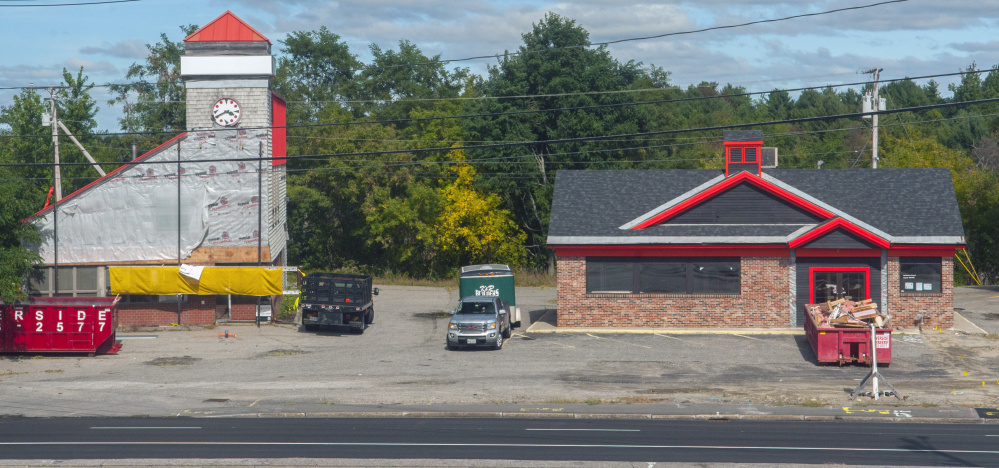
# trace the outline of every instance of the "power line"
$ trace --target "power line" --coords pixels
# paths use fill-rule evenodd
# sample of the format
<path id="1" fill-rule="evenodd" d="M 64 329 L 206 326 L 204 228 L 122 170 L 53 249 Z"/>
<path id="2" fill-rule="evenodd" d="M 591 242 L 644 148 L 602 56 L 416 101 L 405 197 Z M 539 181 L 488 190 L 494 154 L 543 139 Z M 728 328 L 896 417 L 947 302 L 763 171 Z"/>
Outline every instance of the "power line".
<path id="1" fill-rule="evenodd" d="M 641 105 L 662 104 L 742 97 L 770 94 L 776 92 L 793 92 L 863 85 L 871 84 L 869 81 L 856 82 L 828 85 L 729 94 L 660 100 L 617 103 L 546 109 L 533 109 L 502 112 L 400 119 L 319 123 L 264 127 L 240 127 L 244 130 L 259 130 L 279 128 L 291 129 L 302 128 L 310 128 L 397 123 L 491 117 L 552 112 L 560 112 Z M 893 82 L 918 80 L 992 72 L 998 69 L 990 69 L 928 75 L 882 80 L 880 82 Z M 175 134 L 182 130 L 172 131 L 120 132 L 107 132 L 94 135 L 105 136 L 152 135 Z M 28 138 L 49 137 L 45 134 L 31 135 L 4 135 L 0 134 L 0 138 Z M 673 89 L 655 88 L 655 90 L 677 90 Z M 575 93 L 571 95 L 588 94 L 586 93 Z"/>
<path id="2" fill-rule="evenodd" d="M 132 2 L 137 2 L 142 0 L 106 0 L 104 1 L 70 3 L 46 4 L 0 4 L 0 8 L 7 7 L 53 7 L 76 6 L 98 5 L 107 4 L 125 3 Z"/>
<path id="3" fill-rule="evenodd" d="M 906 2 L 910 0 L 889 0 L 871 4 L 789 16 L 729 25 L 725 25 L 693 30 L 675 32 L 649 36 L 627 38 L 601 42 L 595 42 L 583 45 L 538 49 L 519 52 L 504 52 L 503 56 L 515 56 L 527 54 L 540 53 L 568 49 L 577 49 L 594 46 L 608 45 L 626 42 L 700 33 L 717 30 L 730 29 L 760 24 L 780 22 L 801 18 L 826 15 L 847 11 L 871 8 L 888 4 Z M 497 53 L 492 55 L 484 55 L 455 59 L 448 59 L 385 67 L 376 67 L 364 68 L 361 70 L 372 69 L 387 69 L 423 65 L 452 63 L 475 60 L 497 58 L 502 55 Z"/>
<path id="4" fill-rule="evenodd" d="M 281 159 L 288 160 L 321 160 L 335 157 L 370 156 L 377 156 L 412 153 L 443 152 L 492 149 L 510 147 L 519 147 L 533 145 L 547 145 L 596 141 L 607 141 L 619 138 L 630 138 L 650 136 L 683 134 L 697 132 L 704 132 L 775 125 L 837 120 L 841 119 L 862 117 L 867 114 L 861 112 L 828 116 L 821 116 L 762 122 L 735 124 L 705 127 L 597 136 L 568 138 L 525 142 L 501 142 L 479 145 L 470 145 L 446 147 L 412 148 L 393 150 L 305 155 L 292 155 L 277 157 L 258 157 L 187 160 L 182 162 L 189 163 L 248 161 Z M 999 97 L 980 100 L 919 106 L 881 111 L 880 114 L 897 114 L 924 110 L 999 102 Z M 0 167 L 26 167 L 39 166 L 50 167 L 51 163 L 22 163 L 18 164 L 4 163 Z M 848 128 L 806 132 L 797 132 L 788 135 L 854 130 L 857 128 Z M 170 161 L 141 161 L 134 164 L 177 164 L 176 160 Z M 604 151 L 625 151 L 618 148 L 610 149 L 593 149 L 581 151 L 581 153 Z M 973 116 L 957 116 L 957 117 L 932 120 L 926 122 L 965 119 Z M 90 163 L 60 163 L 66 166 L 90 166 Z M 476 159 L 475 161 L 483 161 L 487 159 Z"/>

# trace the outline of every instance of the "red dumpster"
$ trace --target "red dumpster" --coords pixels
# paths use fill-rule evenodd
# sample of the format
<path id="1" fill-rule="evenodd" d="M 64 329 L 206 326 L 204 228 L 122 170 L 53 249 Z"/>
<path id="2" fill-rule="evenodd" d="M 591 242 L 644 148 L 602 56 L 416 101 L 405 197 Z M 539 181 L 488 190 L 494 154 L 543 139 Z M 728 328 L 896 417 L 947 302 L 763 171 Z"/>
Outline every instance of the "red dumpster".
<path id="1" fill-rule="evenodd" d="M 91 355 L 98 353 L 115 354 L 121 346 L 114 340 L 118 324 L 115 297 L 67 297 L 43 298 L 32 298 L 27 304 L 0 304 L 0 352 L 11 353 L 40 353 L 44 352 L 61 353 L 87 353 Z"/>
<path id="2" fill-rule="evenodd" d="M 834 327 L 827 324 L 821 325 L 817 324 L 813 315 L 809 311 L 816 305 L 808 304 L 805 308 L 805 332 L 812 349 L 820 363 L 837 363 L 841 365 L 845 363 L 855 362 L 870 365 L 871 332 L 870 327 L 862 328 L 856 328 Z M 891 361 L 891 328 L 875 328 L 876 340 L 877 361 L 879 366 L 883 365 L 887 366 Z"/>

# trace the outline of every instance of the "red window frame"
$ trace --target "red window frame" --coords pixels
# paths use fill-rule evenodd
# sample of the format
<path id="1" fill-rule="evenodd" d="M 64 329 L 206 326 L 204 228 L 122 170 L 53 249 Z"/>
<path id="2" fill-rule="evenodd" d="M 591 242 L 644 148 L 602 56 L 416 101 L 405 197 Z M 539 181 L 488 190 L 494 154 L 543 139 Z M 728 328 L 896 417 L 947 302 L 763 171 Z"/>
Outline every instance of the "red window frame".
<path id="1" fill-rule="evenodd" d="M 809 292 L 809 304 L 813 304 L 815 299 L 814 294 L 814 272 L 864 272 L 865 276 L 866 288 L 865 286 L 866 296 L 864 299 L 871 299 L 871 280 L 870 267 L 809 267 L 808 270 Z"/>
<path id="2" fill-rule="evenodd" d="M 725 174 L 728 178 L 730 174 L 729 167 L 730 164 L 755 164 L 756 168 L 755 175 L 760 176 L 762 168 L 761 157 L 762 159 L 762 141 L 741 141 L 739 142 L 724 142 Z M 746 161 L 746 149 L 754 149 L 756 153 L 755 161 Z M 732 160 L 731 155 L 733 150 L 738 150 L 740 157 L 738 161 Z"/>

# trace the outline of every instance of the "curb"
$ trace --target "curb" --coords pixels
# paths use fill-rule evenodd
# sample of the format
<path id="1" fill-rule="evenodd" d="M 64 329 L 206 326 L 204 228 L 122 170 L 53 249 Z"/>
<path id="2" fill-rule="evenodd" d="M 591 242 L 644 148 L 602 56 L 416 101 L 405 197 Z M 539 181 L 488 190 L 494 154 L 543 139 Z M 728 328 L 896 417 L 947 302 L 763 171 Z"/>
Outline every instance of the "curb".
<path id="1" fill-rule="evenodd" d="M 216 419 L 221 418 L 409 418 L 487 418 L 510 419 L 607 419 L 630 420 L 662 420 L 727 421 L 737 420 L 750 421 L 813 421 L 838 422 L 895 423 L 978 424 L 999 424 L 999 420 L 990 420 L 978 418 L 877 417 L 857 416 L 812 415 L 740 414 L 697 414 L 683 415 L 636 413 L 615 414 L 597 413 L 566 413 L 486 412 L 448 412 L 322 412 L 308 413 L 302 412 L 280 413 L 245 413 L 229 415 L 216 415 L 194 416 L 194 418 Z"/>

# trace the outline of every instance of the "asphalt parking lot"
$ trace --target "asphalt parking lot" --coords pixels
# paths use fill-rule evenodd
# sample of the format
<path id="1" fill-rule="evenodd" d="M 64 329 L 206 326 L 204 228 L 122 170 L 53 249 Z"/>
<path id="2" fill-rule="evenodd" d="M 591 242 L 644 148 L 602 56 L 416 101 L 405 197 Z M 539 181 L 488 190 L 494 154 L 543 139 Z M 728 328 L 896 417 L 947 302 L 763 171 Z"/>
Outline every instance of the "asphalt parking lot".
<path id="1" fill-rule="evenodd" d="M 518 299 L 525 321 L 500 351 L 481 349 L 445 350 L 446 313 L 457 301 L 457 292 L 437 288 L 382 286 L 375 303 L 375 323 L 362 335 L 334 331 L 304 332 L 296 325 L 221 324 L 212 329 L 161 329 L 118 334 L 124 345 L 118 355 L 87 356 L 0 356 L 0 415 L 47 416 L 99 416 L 232 414 L 257 411 L 287 412 L 341 408 L 347 405 L 372 405 L 377 408 L 498 405 L 511 404 L 545 407 L 570 404 L 618 406 L 652 404 L 847 405 L 849 393 L 868 372 L 868 367 L 817 365 L 804 335 L 725 334 L 721 335 L 574 333 L 526 333 L 530 320 L 538 320 L 556 307 L 554 289 L 518 288 Z M 922 334 L 893 336 L 893 363 L 883 373 L 908 400 L 888 403 L 919 407 L 999 406 L 999 343 L 988 336 L 929 329 Z M 958 293 L 959 307 L 987 328 L 994 291 L 982 289 Z"/>

